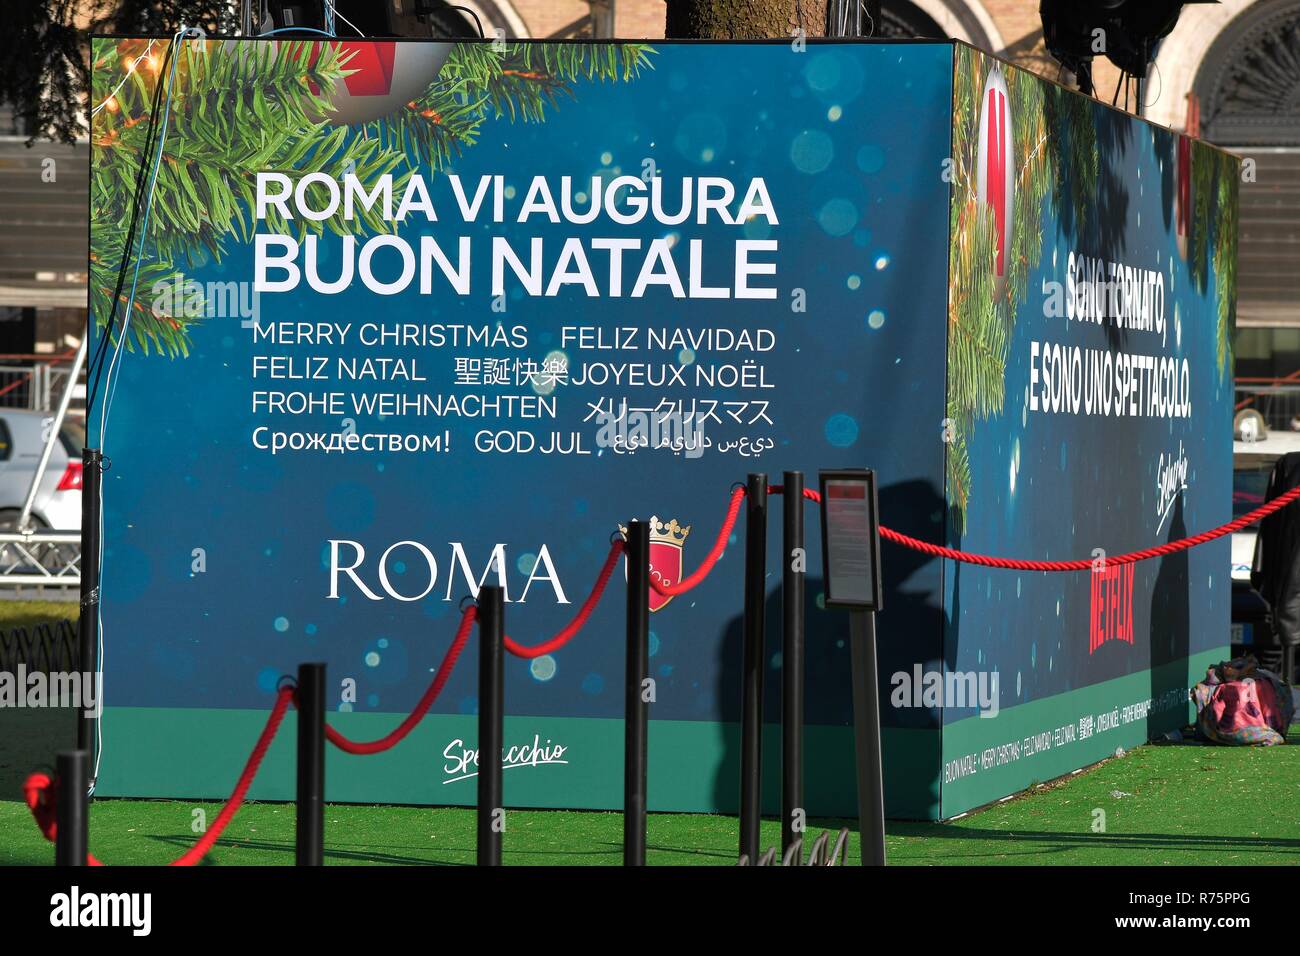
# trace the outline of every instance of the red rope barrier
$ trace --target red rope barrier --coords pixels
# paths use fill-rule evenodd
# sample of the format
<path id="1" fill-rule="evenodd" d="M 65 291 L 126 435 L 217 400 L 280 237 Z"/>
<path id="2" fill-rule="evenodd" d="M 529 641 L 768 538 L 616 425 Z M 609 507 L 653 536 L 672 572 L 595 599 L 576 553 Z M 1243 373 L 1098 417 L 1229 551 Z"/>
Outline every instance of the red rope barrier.
<path id="1" fill-rule="evenodd" d="M 821 496 L 819 491 L 805 487 L 803 490 L 803 497 L 815 503 L 821 503 Z M 784 491 L 783 485 L 770 485 L 768 489 L 770 495 L 781 495 Z"/>
<path id="2" fill-rule="evenodd" d="M 1055 572 L 1088 571 L 1098 566 L 1124 565 L 1185 550 L 1240 530 L 1286 506 L 1300 497 L 1300 485 L 1267 503 L 1228 523 L 1196 535 L 1144 549 L 1098 559 L 1083 559 L 1063 561 L 1041 561 L 1010 559 L 967 552 L 929 543 L 895 531 L 882 525 L 879 530 L 882 538 L 932 556 L 988 567 L 1029 571 Z M 805 489 L 804 497 L 820 503 L 820 496 L 817 492 Z M 781 486 L 770 486 L 771 494 L 781 494 Z"/>
<path id="3" fill-rule="evenodd" d="M 428 688 L 409 715 L 389 735 L 370 742 L 354 742 L 327 724 L 326 734 L 331 743 L 345 752 L 362 755 L 386 751 L 404 739 L 426 714 L 444 687 L 467 641 L 477 615 L 476 607 L 466 608 L 456 634 Z M 273 708 L 228 801 L 203 837 L 170 865 L 191 866 L 198 862 L 212 847 L 238 811 L 293 698 L 292 688 L 281 689 Z M 1082 571 L 1094 569 L 1094 560 L 1050 561 L 1017 560 L 971 553 L 929 543 L 881 526 L 880 533 L 884 539 L 937 557 L 990 567 L 1029 571 Z M 1121 565 L 1182 551 L 1245 528 L 1300 498 L 1300 485 L 1227 524 L 1187 538 L 1103 559 L 1107 564 Z M 599 602 L 624 548 L 623 541 L 615 541 L 586 600 L 568 625 L 550 639 L 532 647 L 523 646 L 505 636 L 505 648 L 515 656 L 531 660 L 559 649 L 580 632 Z M 691 590 L 706 578 L 724 552 L 747 492 L 743 486 L 732 490 L 727 513 L 711 550 L 693 573 L 676 585 L 664 585 L 652 579 L 650 583 L 656 592 L 669 598 Z M 24 784 L 24 797 L 37 825 L 47 840 L 54 841 L 57 835 L 57 783 L 44 773 L 33 773 Z M 820 505 L 821 497 L 816 490 L 804 489 L 803 497 Z M 768 494 L 783 494 L 783 486 L 771 485 Z M 103 865 L 88 852 L 89 865 Z"/>
<path id="4" fill-rule="evenodd" d="M 738 517 L 741 505 L 746 495 L 746 488 L 740 487 L 732 491 L 728 511 L 712 549 L 699 566 L 696 571 L 676 585 L 663 585 L 652 577 L 649 585 L 659 594 L 666 597 L 677 596 L 691 590 L 706 578 L 722 555 Z"/>
<path id="5" fill-rule="evenodd" d="M 294 688 L 286 687 L 279 691 L 275 704 L 231 796 L 213 824 L 199 841 L 189 850 L 170 865 L 191 866 L 196 864 L 213 846 L 240 807 L 267 751 L 276 734 L 293 696 Z"/>
<path id="6" fill-rule="evenodd" d="M 48 774 L 37 772 L 29 775 L 24 783 L 24 797 L 30 811 L 39 829 L 47 840 L 52 842 L 56 839 L 57 823 L 56 815 L 57 795 L 57 784 Z"/>
<path id="7" fill-rule="evenodd" d="M 438 666 L 433 680 L 410 714 L 392 732 L 381 738 L 366 742 L 352 741 L 337 730 L 326 724 L 326 738 L 335 746 L 344 752 L 356 755 L 367 755 L 387 751 L 405 738 L 427 713 L 447 682 L 468 638 L 476 616 L 476 607 L 470 606 L 464 612 L 455 636 L 442 661 Z"/>
<path id="8" fill-rule="evenodd" d="M 562 647 L 578 633 L 585 624 L 598 603 L 624 549 L 624 541 L 616 540 L 612 544 L 609 552 L 591 592 L 572 620 L 553 637 L 539 644 L 529 647 L 520 644 L 508 636 L 504 636 L 504 645 L 507 651 L 515 656 L 526 659 L 534 659 L 550 653 Z"/>
<path id="9" fill-rule="evenodd" d="M 211 849 L 240 808 L 264 757 L 279 728 L 293 695 L 293 689 L 285 687 L 279 692 L 274 706 L 230 797 L 211 826 L 198 842 L 169 865 L 174 866 L 193 866 Z M 57 836 L 57 781 L 52 781 L 47 774 L 37 773 L 29 776 L 23 787 L 27 804 L 39 828 L 47 840 L 54 841 Z M 104 865 L 89 852 L 87 856 L 87 865 L 98 866 Z"/>

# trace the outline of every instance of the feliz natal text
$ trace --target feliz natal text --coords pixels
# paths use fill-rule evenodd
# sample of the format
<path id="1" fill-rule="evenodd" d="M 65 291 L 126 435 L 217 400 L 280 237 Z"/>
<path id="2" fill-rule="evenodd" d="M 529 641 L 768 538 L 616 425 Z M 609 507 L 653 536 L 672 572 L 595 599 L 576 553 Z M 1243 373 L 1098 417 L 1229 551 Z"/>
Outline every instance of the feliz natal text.
<path id="1" fill-rule="evenodd" d="M 563 176 L 554 184 L 544 176 L 534 176 L 517 208 L 507 209 L 508 192 L 502 175 L 485 175 L 468 184 L 452 173 L 445 177 L 453 201 L 435 205 L 424 177 L 415 173 L 397 190 L 391 173 L 379 177 L 369 189 L 351 172 L 339 178 L 316 172 L 293 181 L 283 173 L 261 172 L 256 179 L 255 219 L 264 222 L 272 209 L 286 224 L 298 218 L 318 222 L 337 217 L 349 222 L 364 213 L 397 224 L 414 218 L 437 224 L 438 212 L 453 209 L 464 224 L 532 223 L 622 226 L 651 222 L 666 226 L 719 224 L 740 227 L 755 217 L 777 226 L 778 219 L 763 178 L 750 179 L 742 194 L 728 178 L 686 176 L 670 197 L 662 179 L 618 175 L 607 182 L 597 175 L 575 189 L 573 177 Z M 775 299 L 778 291 L 755 277 L 776 275 L 776 263 L 754 257 L 778 251 L 776 239 L 735 239 L 727 272 L 731 285 L 704 284 L 704 241 L 618 237 L 527 238 L 517 247 L 502 235 L 490 236 L 491 296 L 504 295 L 508 278 L 530 296 L 552 296 L 576 285 L 589 297 L 640 297 L 657 287 L 680 299 Z M 363 239 L 343 235 L 339 252 L 320 257 L 322 239 L 308 233 L 302 241 L 286 235 L 260 233 L 255 236 L 255 292 L 290 292 L 304 283 L 319 294 L 338 294 L 358 280 L 374 294 L 396 295 L 416 284 L 422 296 L 444 284 L 460 296 L 470 295 L 475 244 L 469 235 L 442 242 L 427 233 L 414 240 L 387 233 Z M 320 274 L 327 259 L 330 275 Z"/>

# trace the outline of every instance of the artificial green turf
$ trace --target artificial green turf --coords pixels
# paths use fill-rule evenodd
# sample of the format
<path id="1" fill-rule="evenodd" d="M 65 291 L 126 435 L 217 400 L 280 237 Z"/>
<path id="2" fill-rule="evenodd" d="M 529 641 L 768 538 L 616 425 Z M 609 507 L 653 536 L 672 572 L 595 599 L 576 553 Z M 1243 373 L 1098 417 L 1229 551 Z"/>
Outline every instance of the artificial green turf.
<path id="1" fill-rule="evenodd" d="M 967 865 L 1135 865 L 1292 864 L 1300 862 L 1300 738 L 1293 736 L 1291 746 L 1253 749 L 1181 745 L 1146 746 L 1088 771 L 947 824 L 889 823 L 888 852 L 892 864 Z M 474 812 L 468 809 L 330 805 L 326 813 L 326 862 L 333 864 L 470 864 L 474 858 Z M 191 830 L 194 809 L 202 809 L 211 823 L 219 806 L 179 801 L 99 800 L 91 811 L 91 849 L 109 864 L 157 864 L 171 860 L 197 837 Z M 503 858 L 508 865 L 618 865 L 621 861 L 621 814 L 604 812 L 508 811 Z M 728 865 L 736 862 L 737 822 L 734 817 L 698 814 L 651 814 L 648 830 L 648 863 L 674 865 Z M 255 804 L 243 808 L 209 857 L 218 865 L 287 865 L 293 863 L 293 805 Z M 52 863 L 53 847 L 41 838 L 22 802 L 0 802 L 0 865 Z M 763 842 L 768 846 L 779 839 L 775 821 L 764 821 Z M 812 834 L 840 825 L 835 821 L 813 821 Z M 859 862 L 856 833 L 849 844 L 849 863 Z M 1105 811 L 1104 830 L 1097 830 L 1096 810 Z"/>

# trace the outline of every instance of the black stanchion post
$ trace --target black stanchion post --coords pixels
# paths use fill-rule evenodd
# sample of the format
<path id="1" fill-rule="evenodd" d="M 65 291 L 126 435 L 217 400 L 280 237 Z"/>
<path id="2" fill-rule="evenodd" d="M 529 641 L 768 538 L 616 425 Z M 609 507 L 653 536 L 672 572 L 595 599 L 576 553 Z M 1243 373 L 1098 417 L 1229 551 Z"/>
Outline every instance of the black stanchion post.
<path id="1" fill-rule="evenodd" d="M 740 853 L 753 863 L 760 858 L 761 784 L 761 743 L 764 639 L 765 635 L 765 567 L 768 487 L 766 474 L 749 474 L 747 486 L 745 572 L 744 591 L 741 737 Z"/>
<path id="2" fill-rule="evenodd" d="M 477 810 L 477 863 L 481 866 L 500 866 L 504 823 L 502 768 L 503 726 L 503 681 L 504 593 L 500 586 L 482 586 L 478 596 L 478 621 L 480 646 L 479 667 L 479 684 Z"/>
<path id="3" fill-rule="evenodd" d="M 624 866 L 644 866 L 646 855 L 648 708 L 645 692 L 649 666 L 649 524 L 631 520 L 626 533 L 627 589 L 625 685 L 624 835 Z"/>
<path id="4" fill-rule="evenodd" d="M 850 661 L 862 865 L 886 865 L 881 730 L 877 668 L 875 613 L 883 608 L 880 562 L 878 506 L 875 475 L 870 469 L 837 469 L 820 471 L 822 552 L 826 608 L 843 607 L 849 611 Z"/>
<path id="5" fill-rule="evenodd" d="M 298 727 L 297 740 L 296 851 L 296 866 L 323 866 L 325 759 L 325 707 L 326 665 L 322 663 L 304 663 L 299 665 L 296 701 Z"/>
<path id="6" fill-rule="evenodd" d="M 56 810 L 58 822 L 56 834 L 56 866 L 85 866 L 87 861 L 88 837 L 88 789 L 89 755 L 86 750 L 63 751 L 57 755 L 56 768 L 58 781 Z"/>
<path id="7" fill-rule="evenodd" d="M 849 614 L 850 626 L 852 690 L 857 756 L 856 760 L 862 865 L 882 866 L 886 864 L 882 757 L 876 646 L 875 611 L 854 611 Z"/>
<path id="8" fill-rule="evenodd" d="M 97 669 L 98 615 L 100 575 L 100 495 L 102 479 L 102 456 L 98 449 L 83 449 L 80 611 L 78 623 L 79 670 L 94 682 Z M 78 748 L 89 753 L 94 752 L 94 718 L 83 709 L 78 718 Z M 97 685 L 95 691 L 96 708 L 100 705 Z"/>
<path id="9" fill-rule="evenodd" d="M 782 705 L 782 859 L 801 836 L 795 825 L 804 821 L 803 786 L 805 573 L 807 560 L 804 538 L 804 476 L 802 472 L 786 471 L 783 477 L 783 588 Z"/>

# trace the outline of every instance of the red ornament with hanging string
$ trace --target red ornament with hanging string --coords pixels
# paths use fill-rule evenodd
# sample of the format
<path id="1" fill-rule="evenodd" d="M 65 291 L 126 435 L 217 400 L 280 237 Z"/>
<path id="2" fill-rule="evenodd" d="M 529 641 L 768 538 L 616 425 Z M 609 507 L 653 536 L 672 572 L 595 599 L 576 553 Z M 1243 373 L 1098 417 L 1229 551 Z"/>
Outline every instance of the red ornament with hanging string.
<path id="1" fill-rule="evenodd" d="M 329 98 L 333 108 L 326 118 L 336 125 L 358 125 L 388 116 L 420 97 L 436 79 L 451 50 L 451 44 L 431 42 L 422 43 L 360 40 L 339 42 L 337 46 L 346 76 L 336 84 Z"/>

